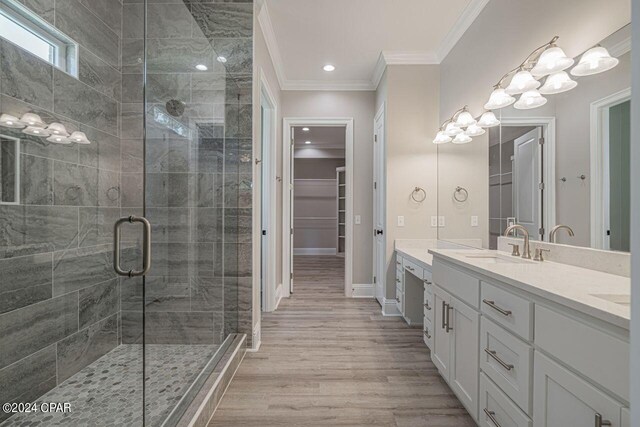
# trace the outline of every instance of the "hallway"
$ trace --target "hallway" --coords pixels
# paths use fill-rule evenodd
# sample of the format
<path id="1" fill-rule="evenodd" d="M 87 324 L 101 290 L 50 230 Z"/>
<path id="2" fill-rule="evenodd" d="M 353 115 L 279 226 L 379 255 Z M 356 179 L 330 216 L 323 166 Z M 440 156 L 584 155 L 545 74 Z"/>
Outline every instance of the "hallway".
<path id="1" fill-rule="evenodd" d="M 259 352 L 247 354 L 209 426 L 397 426 L 462 427 L 475 425 L 462 406 L 438 374 L 428 355 L 428 350 L 422 341 L 421 329 L 410 328 L 397 317 L 381 317 L 380 307 L 373 299 L 345 299 L 343 289 L 344 259 L 336 257 L 296 257 L 294 261 L 294 294 L 290 299 L 281 301 L 278 311 L 262 315 L 262 345 Z"/>

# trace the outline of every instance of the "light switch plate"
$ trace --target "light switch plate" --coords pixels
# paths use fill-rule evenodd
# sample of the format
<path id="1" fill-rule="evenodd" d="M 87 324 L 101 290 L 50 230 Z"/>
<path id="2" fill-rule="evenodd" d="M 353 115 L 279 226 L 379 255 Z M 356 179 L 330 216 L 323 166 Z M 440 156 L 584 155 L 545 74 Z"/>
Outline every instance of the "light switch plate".
<path id="1" fill-rule="evenodd" d="M 404 216 L 398 216 L 397 221 L 398 228 L 399 227 L 404 227 L 405 223 L 405 219 Z"/>
<path id="2" fill-rule="evenodd" d="M 445 227 L 445 216 L 439 216 L 438 219 L 438 227 Z"/>
<path id="3" fill-rule="evenodd" d="M 478 216 L 471 216 L 471 226 L 474 227 L 478 227 Z"/>
<path id="4" fill-rule="evenodd" d="M 434 228 L 438 227 L 438 217 L 436 216 L 431 216 L 431 227 L 435 227 Z"/>
<path id="5" fill-rule="evenodd" d="M 355 215 L 355 223 L 356 225 L 360 225 L 361 223 L 361 215 Z"/>

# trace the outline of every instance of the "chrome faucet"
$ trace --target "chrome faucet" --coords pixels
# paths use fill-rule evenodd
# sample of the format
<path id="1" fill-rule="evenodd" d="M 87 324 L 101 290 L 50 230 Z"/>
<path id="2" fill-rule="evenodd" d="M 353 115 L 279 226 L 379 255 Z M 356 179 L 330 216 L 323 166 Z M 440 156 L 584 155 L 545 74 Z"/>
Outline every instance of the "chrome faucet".
<path id="1" fill-rule="evenodd" d="M 549 234 L 549 241 L 552 243 L 556 243 L 556 235 L 559 230 L 563 229 L 567 231 L 568 235 L 572 237 L 575 235 L 573 231 L 570 226 L 564 225 L 555 225 L 551 230 Z"/>
<path id="2" fill-rule="evenodd" d="M 505 233 L 504 231 L 504 236 L 508 237 L 513 230 L 515 237 L 517 230 L 523 231 L 524 239 L 524 245 L 523 249 L 522 258 L 531 259 L 530 244 L 529 234 L 526 228 L 519 224 L 515 224 L 506 228 Z"/>

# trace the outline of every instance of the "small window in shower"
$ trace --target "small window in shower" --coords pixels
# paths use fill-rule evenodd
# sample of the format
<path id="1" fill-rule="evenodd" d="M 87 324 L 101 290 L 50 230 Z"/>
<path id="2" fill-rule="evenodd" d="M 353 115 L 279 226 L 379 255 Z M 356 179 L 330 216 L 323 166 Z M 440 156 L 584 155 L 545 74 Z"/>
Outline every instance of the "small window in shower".
<path id="1" fill-rule="evenodd" d="M 19 204 L 20 173 L 19 172 L 20 166 L 19 162 L 20 154 L 20 143 L 19 139 L 8 137 L 4 135 L 0 135 L 0 204 Z"/>
<path id="2" fill-rule="evenodd" d="M 14 0 L 0 0 L 0 36 L 70 74 L 77 77 L 77 44 L 25 7 Z"/>

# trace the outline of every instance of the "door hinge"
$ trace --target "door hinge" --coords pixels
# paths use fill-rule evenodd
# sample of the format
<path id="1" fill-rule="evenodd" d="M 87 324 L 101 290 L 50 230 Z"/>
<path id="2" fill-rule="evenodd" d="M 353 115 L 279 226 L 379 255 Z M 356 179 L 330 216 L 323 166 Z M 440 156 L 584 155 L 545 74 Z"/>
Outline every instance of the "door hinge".
<path id="1" fill-rule="evenodd" d="M 374 189 L 377 189 L 377 182 L 374 182 Z"/>
<path id="2" fill-rule="evenodd" d="M 544 227 L 540 227 L 539 229 L 539 233 L 542 237 L 543 235 L 544 237 L 545 231 Z"/>
<path id="3" fill-rule="evenodd" d="M 376 276 L 373 276 L 373 284 L 376 284 L 377 283 L 377 279 Z"/>
<path id="4" fill-rule="evenodd" d="M 377 135 L 374 135 L 374 142 L 377 142 Z"/>
<path id="5" fill-rule="evenodd" d="M 542 145 L 544 145 L 545 141 L 544 137 L 541 137 L 539 140 L 539 144 Z"/>
<path id="6" fill-rule="evenodd" d="M 291 271 L 290 275 L 290 279 L 293 279 L 293 274 Z"/>
<path id="7" fill-rule="evenodd" d="M 545 184 L 543 183 L 539 183 L 539 188 L 540 190 L 544 190 L 545 188 Z"/>
<path id="8" fill-rule="evenodd" d="M 292 236 L 294 233 L 294 232 L 293 228 L 291 228 L 290 233 Z"/>

